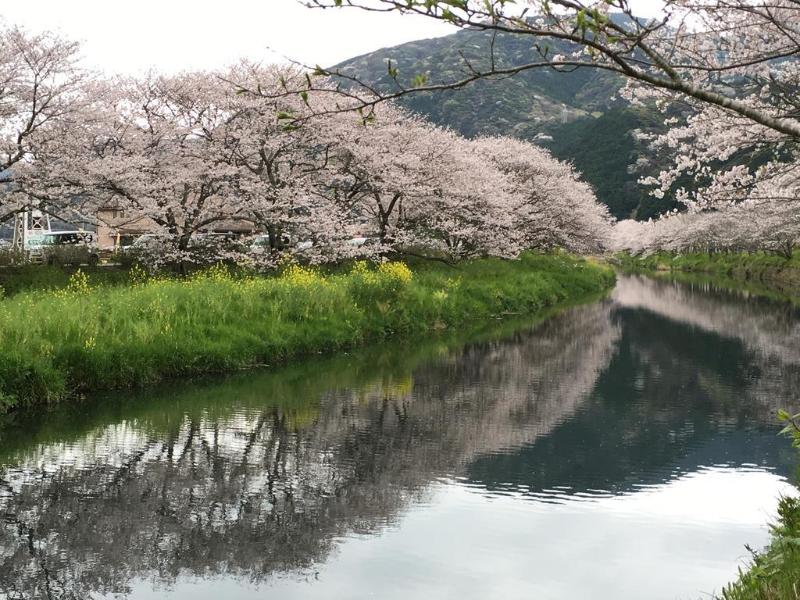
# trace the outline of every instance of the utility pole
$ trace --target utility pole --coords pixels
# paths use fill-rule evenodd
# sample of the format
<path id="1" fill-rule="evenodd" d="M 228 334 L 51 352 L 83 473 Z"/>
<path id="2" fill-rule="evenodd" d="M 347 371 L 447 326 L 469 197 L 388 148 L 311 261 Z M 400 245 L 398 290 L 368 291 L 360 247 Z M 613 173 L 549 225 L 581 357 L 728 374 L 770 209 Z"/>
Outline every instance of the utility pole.
<path id="1" fill-rule="evenodd" d="M 32 236 L 38 237 L 50 232 L 51 227 L 49 214 L 40 210 L 27 207 L 22 211 L 15 214 L 14 231 L 12 246 L 13 250 L 20 252 L 25 252 L 28 248 L 28 243 Z"/>

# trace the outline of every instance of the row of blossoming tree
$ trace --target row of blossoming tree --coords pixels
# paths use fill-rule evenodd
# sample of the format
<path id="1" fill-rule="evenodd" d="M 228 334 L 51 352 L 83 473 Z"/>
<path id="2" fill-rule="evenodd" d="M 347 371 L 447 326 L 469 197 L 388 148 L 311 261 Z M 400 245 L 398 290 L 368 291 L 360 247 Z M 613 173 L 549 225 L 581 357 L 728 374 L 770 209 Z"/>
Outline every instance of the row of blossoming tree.
<path id="1" fill-rule="evenodd" d="M 405 73 L 396 65 L 389 73 L 393 85 L 379 89 L 352 71 L 320 70 L 320 75 L 339 75 L 367 110 L 379 102 L 425 91 L 460 88 L 476 80 L 515 76 L 539 70 L 555 72 L 594 69 L 623 76 L 628 83 L 621 93 L 631 102 L 662 108 L 667 126 L 664 133 L 642 136 L 650 150 L 636 165 L 648 173 L 660 173 L 645 178 L 657 197 L 666 195 L 683 203 L 689 210 L 651 223 L 622 222 L 615 230 L 616 246 L 631 250 L 771 250 L 787 254 L 800 236 L 800 60 L 800 4 L 795 0 L 661 0 L 646 7 L 657 16 L 642 18 L 635 12 L 639 3 L 623 0 L 305 0 L 311 7 L 413 14 L 490 34 L 482 58 L 467 59 L 458 73 Z M 527 42 L 529 54 L 512 57 L 498 55 L 494 36 L 511 36 Z M 325 79 L 307 81 L 306 89 L 317 89 Z"/>
<path id="2" fill-rule="evenodd" d="M 76 59 L 78 47 L 51 34 L 34 36 L 17 29 L 5 29 L 0 47 L 0 122 L 0 164 L 10 185 L 0 199 L 0 217 L 33 205 L 59 214 L 76 213 L 94 218 L 100 210 L 123 216 L 126 223 L 147 223 L 149 231 L 159 235 L 161 259 L 187 259 L 202 232 L 224 229 L 233 221 L 249 223 L 264 241 L 259 261 L 267 266 L 287 252 L 301 253 L 316 263 L 358 254 L 403 250 L 456 258 L 483 255 L 514 257 L 525 249 L 563 248 L 576 252 L 598 251 L 606 244 L 611 223 L 606 209 L 569 165 L 556 160 L 534 145 L 507 138 L 465 139 L 387 103 L 368 113 L 347 110 L 346 98 L 328 89 L 290 94 L 280 94 L 308 76 L 299 69 L 242 63 L 225 71 L 132 77 L 98 78 L 82 70 Z M 353 244 L 358 237 L 372 240 L 370 244 Z"/>
<path id="3" fill-rule="evenodd" d="M 793 257 L 800 234 L 800 200 L 790 201 L 746 201 L 740 204 L 725 206 L 720 209 L 669 213 L 658 219 L 645 222 L 626 220 L 616 223 L 613 229 L 613 245 L 615 249 L 638 255 L 661 251 L 678 253 L 689 252 L 748 252 L 763 251 L 789 258 Z"/>

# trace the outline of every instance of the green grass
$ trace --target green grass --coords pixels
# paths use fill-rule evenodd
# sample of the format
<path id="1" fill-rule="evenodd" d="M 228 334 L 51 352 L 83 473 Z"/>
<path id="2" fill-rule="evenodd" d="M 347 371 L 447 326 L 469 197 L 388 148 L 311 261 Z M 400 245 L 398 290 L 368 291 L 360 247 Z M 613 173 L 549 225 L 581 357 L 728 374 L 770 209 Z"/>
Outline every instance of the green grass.
<path id="1" fill-rule="evenodd" d="M 778 521 L 771 527 L 771 543 L 764 551 L 754 552 L 752 562 L 746 571 L 740 570 L 739 578 L 723 590 L 721 600 L 779 600 L 800 598 L 800 497 L 782 497 L 778 506 Z M 781 433 L 790 437 L 794 448 L 800 448 L 800 415 L 791 415 L 785 411 L 779 411 L 778 418 L 787 424 Z"/>
<path id="2" fill-rule="evenodd" d="M 738 580 L 725 588 L 721 595 L 722 600 L 784 600 L 800 598 L 800 499 L 785 497 L 780 500 L 778 511 L 778 521 L 772 528 L 772 539 L 768 548 L 763 552 L 755 553 L 751 564 L 746 571 L 741 571 Z"/>
<path id="3" fill-rule="evenodd" d="M 645 256 L 633 256 L 623 253 L 617 254 L 614 259 L 622 266 L 633 269 L 656 270 L 672 270 L 693 271 L 732 276 L 738 273 L 753 273 L 767 269 L 777 269 L 800 268 L 800 254 L 789 259 L 772 253 L 758 252 L 747 253 L 743 252 L 715 253 L 691 253 L 677 254 L 666 252 L 658 252 Z"/>
<path id="4" fill-rule="evenodd" d="M 660 252 L 645 256 L 632 256 L 622 253 L 615 255 L 613 261 L 624 270 L 632 272 L 659 273 L 686 273 L 704 275 L 714 278 L 717 283 L 730 287 L 744 288 L 760 295 L 771 295 L 797 303 L 800 296 L 800 254 L 789 259 L 771 253 L 759 252 L 746 253 L 742 252 L 720 253 L 694 253 L 676 254 L 665 252 Z"/>
<path id="5" fill-rule="evenodd" d="M 54 290 L 66 288 L 72 275 L 77 271 L 78 267 L 70 267 L 28 264 L 13 266 L 4 266 L 0 265 L 0 297 L 8 297 L 22 292 L 40 290 Z M 100 266 L 98 267 L 82 267 L 82 271 L 88 278 L 93 287 L 125 284 L 129 281 L 128 270 L 112 266 Z"/>
<path id="6" fill-rule="evenodd" d="M 552 305 L 605 289 L 614 281 L 611 270 L 568 256 L 526 254 L 518 262 L 487 259 L 462 263 L 456 268 L 443 265 L 418 265 L 413 273 L 401 262 L 378 266 L 356 263 L 349 271 L 327 274 L 295 266 L 276 277 L 232 275 L 220 267 L 183 279 L 147 279 L 133 270 L 131 284 L 94 287 L 81 272 L 74 275 L 66 289 L 24 291 L 0 301 L 0 409 L 62 401 L 90 391 L 141 386 L 168 378 L 227 371 L 280 362 L 297 355 L 333 351 L 400 334 L 409 335 L 445 330 L 495 316 L 530 314 Z"/>

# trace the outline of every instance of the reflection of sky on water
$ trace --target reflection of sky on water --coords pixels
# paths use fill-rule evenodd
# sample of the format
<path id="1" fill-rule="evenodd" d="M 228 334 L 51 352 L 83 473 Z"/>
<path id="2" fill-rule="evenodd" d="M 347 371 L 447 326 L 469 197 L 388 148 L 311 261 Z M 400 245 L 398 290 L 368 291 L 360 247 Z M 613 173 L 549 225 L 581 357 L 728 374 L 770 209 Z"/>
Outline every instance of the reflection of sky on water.
<path id="1" fill-rule="evenodd" d="M 196 600 L 276 598 L 286 599 L 373 598 L 390 599 L 427 598 L 454 598 L 553 599 L 580 598 L 692 600 L 717 590 L 735 576 L 737 566 L 748 558 L 741 541 L 746 538 L 756 548 L 768 542 L 767 522 L 773 518 L 778 496 L 796 492 L 784 479 L 766 470 L 712 467 L 623 496 L 564 497 L 564 504 L 542 503 L 532 497 L 514 494 L 495 495 L 459 480 L 439 481 L 426 503 L 414 506 L 403 516 L 401 525 L 385 529 L 382 534 L 343 537 L 333 557 L 300 579 L 281 577 L 269 586 L 243 587 L 239 581 L 222 578 L 215 581 L 180 581 L 168 590 L 153 590 L 148 582 L 135 583 L 131 600 L 152 600 L 178 597 Z"/>

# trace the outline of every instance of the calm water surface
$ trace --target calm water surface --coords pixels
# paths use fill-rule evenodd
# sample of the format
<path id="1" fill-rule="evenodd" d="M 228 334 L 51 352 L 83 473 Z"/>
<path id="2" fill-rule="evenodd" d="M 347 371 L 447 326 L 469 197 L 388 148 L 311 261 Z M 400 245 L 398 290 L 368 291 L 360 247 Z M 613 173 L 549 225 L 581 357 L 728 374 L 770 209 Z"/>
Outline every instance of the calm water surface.
<path id="1" fill-rule="evenodd" d="M 485 333 L 466 345 L 446 340 L 424 345 L 388 346 L 269 372 L 248 373 L 221 381 L 167 387 L 136 396 L 102 398 L 85 406 L 42 415 L 14 415 L 0 430 L 0 599 L 73 599 L 192 600 L 376 598 L 697 599 L 720 589 L 748 556 L 745 545 L 764 546 L 779 494 L 792 492 L 795 455 L 777 435 L 774 415 L 778 407 L 795 407 L 800 383 L 800 319 L 792 307 L 701 287 L 624 276 L 611 296 L 514 331 Z"/>

